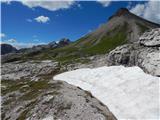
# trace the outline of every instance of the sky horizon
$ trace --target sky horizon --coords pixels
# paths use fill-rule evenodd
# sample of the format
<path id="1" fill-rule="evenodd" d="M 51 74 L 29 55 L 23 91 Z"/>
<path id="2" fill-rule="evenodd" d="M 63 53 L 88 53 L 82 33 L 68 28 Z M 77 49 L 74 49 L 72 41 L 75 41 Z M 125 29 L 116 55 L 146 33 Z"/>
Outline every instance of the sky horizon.
<path id="1" fill-rule="evenodd" d="M 63 38 L 67 38 L 74 41 L 80 38 L 88 33 L 93 31 L 98 28 L 101 24 L 106 23 L 109 17 L 115 13 L 119 8 L 127 8 L 133 13 L 141 17 L 153 22 L 160 24 L 160 13 L 157 12 L 160 11 L 160 7 L 157 7 L 160 5 L 160 1 L 102 1 L 46 1 L 40 0 L 42 1 L 1 1 L 1 43 L 7 43 L 12 45 L 17 48 L 21 48 L 30 47 L 34 45 L 41 44 L 46 44 L 53 41 L 57 41 Z"/>

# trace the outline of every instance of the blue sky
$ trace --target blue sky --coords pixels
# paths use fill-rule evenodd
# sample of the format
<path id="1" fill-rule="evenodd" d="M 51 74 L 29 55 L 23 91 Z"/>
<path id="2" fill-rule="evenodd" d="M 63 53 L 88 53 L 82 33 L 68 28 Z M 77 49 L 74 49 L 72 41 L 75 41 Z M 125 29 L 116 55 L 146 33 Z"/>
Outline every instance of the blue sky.
<path id="1" fill-rule="evenodd" d="M 39 2 L 19 2 L 13 1 L 11 2 L 2 2 L 1 7 L 1 38 L 2 42 L 9 43 L 19 48 L 24 47 L 29 47 L 33 45 L 51 42 L 52 41 L 57 41 L 62 38 L 68 38 L 73 41 L 77 40 L 84 35 L 96 29 L 101 24 L 106 22 L 109 17 L 116 12 L 118 8 L 125 7 L 129 9 L 129 10 L 138 15 L 155 22 L 159 20 L 160 16 L 150 16 L 147 18 L 145 13 L 147 8 L 152 3 L 146 2 L 129 2 L 125 1 L 121 2 L 99 1 L 80 1 L 60 1 L 57 3 L 52 1 L 48 2 L 41 1 Z M 154 12 L 160 8 L 153 11 Z"/>

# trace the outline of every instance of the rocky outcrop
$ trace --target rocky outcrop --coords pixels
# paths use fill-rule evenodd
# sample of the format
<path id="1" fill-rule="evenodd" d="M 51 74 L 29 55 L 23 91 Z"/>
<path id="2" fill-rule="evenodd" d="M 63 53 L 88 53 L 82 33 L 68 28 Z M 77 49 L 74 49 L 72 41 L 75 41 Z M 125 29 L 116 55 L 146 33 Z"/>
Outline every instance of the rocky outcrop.
<path id="1" fill-rule="evenodd" d="M 0 44 L 1 54 L 2 55 L 10 53 L 14 53 L 17 52 L 17 49 L 11 45 L 7 44 Z"/>
<path id="2" fill-rule="evenodd" d="M 159 49 L 160 41 L 160 29 L 154 29 L 149 32 L 145 32 L 140 38 L 139 42 L 132 44 L 126 44 L 118 47 L 110 52 L 107 59 L 108 63 L 108 65 L 119 65 L 132 66 L 136 65 L 140 67 L 146 72 L 156 76 L 160 76 L 160 47 Z"/>
<path id="3" fill-rule="evenodd" d="M 160 29 L 158 28 L 156 29 L 154 29 L 150 31 L 144 33 L 140 38 L 140 44 L 145 46 L 148 47 L 160 47 Z"/>

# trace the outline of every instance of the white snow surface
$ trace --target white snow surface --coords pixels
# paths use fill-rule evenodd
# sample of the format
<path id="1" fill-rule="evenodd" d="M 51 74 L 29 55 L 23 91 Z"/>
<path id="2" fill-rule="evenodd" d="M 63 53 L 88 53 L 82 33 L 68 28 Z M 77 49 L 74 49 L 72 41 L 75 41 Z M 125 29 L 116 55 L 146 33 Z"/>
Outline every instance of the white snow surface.
<path id="1" fill-rule="evenodd" d="M 49 116 L 43 119 L 41 120 L 54 120 L 53 117 L 54 116 Z"/>
<path id="2" fill-rule="evenodd" d="M 157 77 L 152 76 L 143 72 L 143 70 L 136 66 L 135 67 L 113 66 L 109 66 L 111 67 L 103 66 L 105 67 L 101 67 L 92 69 L 89 68 L 79 69 L 72 71 L 67 72 L 57 75 L 52 79 L 56 80 L 60 80 L 68 82 L 70 84 L 81 87 L 83 89 L 89 91 L 97 98 L 107 106 L 111 112 L 115 115 L 117 119 L 124 120 L 128 119 L 137 120 L 156 120 L 160 119 L 160 114 L 159 109 L 160 107 L 159 102 L 160 90 L 159 92 L 160 85 L 159 83 L 160 79 Z"/>

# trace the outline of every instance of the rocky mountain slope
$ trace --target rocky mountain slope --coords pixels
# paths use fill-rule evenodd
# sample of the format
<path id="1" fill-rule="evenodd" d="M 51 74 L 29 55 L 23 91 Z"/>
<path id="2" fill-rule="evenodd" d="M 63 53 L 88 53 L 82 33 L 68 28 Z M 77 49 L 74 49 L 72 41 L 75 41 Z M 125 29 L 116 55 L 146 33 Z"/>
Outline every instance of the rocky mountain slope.
<path id="1" fill-rule="evenodd" d="M 80 47 L 84 47 L 86 52 L 93 53 L 93 54 L 98 53 L 103 53 L 109 51 L 113 49 L 117 46 L 126 43 L 132 43 L 138 41 L 140 35 L 145 31 L 149 29 L 160 27 L 160 25 L 155 23 L 150 22 L 129 12 L 130 11 L 125 8 L 121 8 L 112 16 L 109 19 L 105 24 L 103 24 L 97 29 L 91 33 L 88 34 L 79 40 L 75 43 L 75 46 Z"/>

